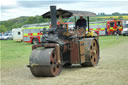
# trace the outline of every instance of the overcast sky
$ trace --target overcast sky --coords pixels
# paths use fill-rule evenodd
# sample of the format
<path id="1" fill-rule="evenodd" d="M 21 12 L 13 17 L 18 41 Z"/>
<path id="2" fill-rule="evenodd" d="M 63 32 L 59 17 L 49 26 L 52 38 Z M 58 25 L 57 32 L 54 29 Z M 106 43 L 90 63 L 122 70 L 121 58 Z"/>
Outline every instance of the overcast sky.
<path id="1" fill-rule="evenodd" d="M 50 10 L 49 7 L 51 5 L 56 5 L 58 9 L 59 8 L 70 10 L 81 10 L 94 12 L 98 14 L 99 13 L 103 12 L 107 14 L 110 14 L 114 12 L 124 13 L 128 13 L 128 0 L 0 0 L 0 21 L 5 20 L 11 19 L 22 16 L 30 16 L 41 15 L 46 12 Z"/>

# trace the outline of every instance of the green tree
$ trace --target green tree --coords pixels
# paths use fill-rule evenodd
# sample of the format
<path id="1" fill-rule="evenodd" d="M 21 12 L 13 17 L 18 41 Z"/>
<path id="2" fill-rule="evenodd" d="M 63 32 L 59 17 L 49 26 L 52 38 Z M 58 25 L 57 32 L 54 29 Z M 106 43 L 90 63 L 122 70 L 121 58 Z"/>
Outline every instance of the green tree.
<path id="1" fill-rule="evenodd" d="M 0 25 L 0 32 L 6 32 L 7 30 L 5 26 L 4 25 Z"/>
<path id="2" fill-rule="evenodd" d="M 12 30 L 14 28 L 18 28 L 22 26 L 22 23 L 16 23 L 11 26 Z"/>
<path id="3" fill-rule="evenodd" d="M 117 16 L 121 15 L 119 14 L 121 13 L 115 12 L 113 13 L 112 14 L 112 15 Z"/>
<path id="4" fill-rule="evenodd" d="M 45 19 L 41 17 L 43 16 L 40 16 L 36 15 L 38 16 L 34 16 L 26 17 L 24 16 L 13 19 L 12 19 L 5 21 L 0 21 L 0 25 L 4 25 L 6 27 L 6 31 L 9 30 L 13 29 L 14 28 L 18 28 L 26 24 L 30 24 L 43 23 L 48 22 L 51 20 L 49 19 Z M 2 29 L 0 29 L 0 30 L 4 30 Z"/>
<path id="5" fill-rule="evenodd" d="M 123 20 L 123 17 L 121 16 L 118 17 L 119 20 Z"/>

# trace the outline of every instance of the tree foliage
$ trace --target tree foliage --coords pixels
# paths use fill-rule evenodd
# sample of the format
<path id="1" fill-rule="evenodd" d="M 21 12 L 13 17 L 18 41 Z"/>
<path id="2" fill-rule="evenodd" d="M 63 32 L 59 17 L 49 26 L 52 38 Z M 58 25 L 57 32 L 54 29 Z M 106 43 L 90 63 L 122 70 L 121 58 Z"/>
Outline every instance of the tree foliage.
<path id="1" fill-rule="evenodd" d="M 27 17 L 23 17 L 25 16 L 13 19 L 6 21 L 0 21 L 0 25 L 4 25 L 7 29 L 5 30 L 10 30 L 14 28 L 19 28 L 24 25 L 27 24 L 31 24 L 40 23 L 49 22 L 49 19 L 44 19 L 40 16 L 39 16 L 32 17 L 34 16 Z"/>
<path id="2" fill-rule="evenodd" d="M 117 12 L 113 12 L 115 13 L 112 13 L 112 15 L 117 16 L 121 14 Z"/>
<path id="3" fill-rule="evenodd" d="M 4 25 L 0 25 L 0 32 L 6 32 L 7 30 L 5 26 Z"/>

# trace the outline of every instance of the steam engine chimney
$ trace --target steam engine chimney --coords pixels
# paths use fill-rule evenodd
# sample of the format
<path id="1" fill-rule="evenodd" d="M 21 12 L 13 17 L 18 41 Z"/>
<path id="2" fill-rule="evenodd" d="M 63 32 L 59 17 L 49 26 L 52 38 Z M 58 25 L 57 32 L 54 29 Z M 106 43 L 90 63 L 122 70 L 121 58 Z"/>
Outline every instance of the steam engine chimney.
<path id="1" fill-rule="evenodd" d="M 57 24 L 56 11 L 56 6 L 50 6 L 51 16 L 51 22 L 52 28 L 57 28 Z"/>

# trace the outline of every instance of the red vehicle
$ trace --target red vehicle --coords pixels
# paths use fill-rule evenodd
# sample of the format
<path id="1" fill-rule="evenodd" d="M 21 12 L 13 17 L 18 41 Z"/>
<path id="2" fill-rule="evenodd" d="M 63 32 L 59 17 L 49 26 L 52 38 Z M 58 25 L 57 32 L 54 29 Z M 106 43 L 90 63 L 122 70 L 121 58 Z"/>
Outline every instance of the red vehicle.
<path id="1" fill-rule="evenodd" d="M 23 26 L 23 35 L 24 33 L 23 38 L 24 42 L 35 44 L 39 44 L 41 41 L 43 35 L 41 31 L 43 31 L 44 28 L 47 29 L 49 28 L 49 24 L 44 24 L 42 25 L 29 25 L 31 26 L 27 25 Z"/>
<path id="2" fill-rule="evenodd" d="M 120 20 L 110 20 L 108 21 L 107 22 L 107 31 L 109 35 L 111 34 L 115 34 L 117 29 L 119 29 L 119 31 L 120 35 L 123 29 L 122 21 Z"/>

